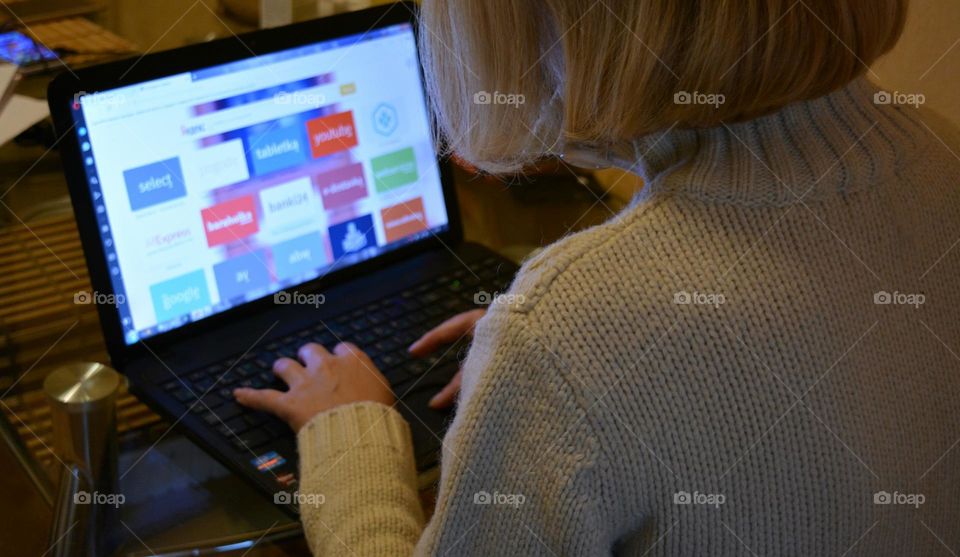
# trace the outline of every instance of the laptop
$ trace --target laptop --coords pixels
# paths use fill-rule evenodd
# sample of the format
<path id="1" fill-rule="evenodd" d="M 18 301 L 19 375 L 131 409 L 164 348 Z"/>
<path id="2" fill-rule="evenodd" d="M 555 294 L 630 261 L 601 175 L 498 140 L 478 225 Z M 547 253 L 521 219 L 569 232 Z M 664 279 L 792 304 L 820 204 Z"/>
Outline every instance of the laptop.
<path id="1" fill-rule="evenodd" d="M 390 382 L 399 400 L 397 407 L 411 425 L 418 468 L 423 472 L 437 465 L 441 439 L 452 415 L 427 408 L 428 401 L 457 371 L 464 347 L 450 346 L 425 359 L 412 359 L 405 350 L 420 335 L 456 313 L 484 306 L 511 281 L 516 266 L 487 249 L 464 241 L 448 162 L 438 157 L 427 109 L 417 49 L 413 3 L 399 3 L 88 68 L 56 77 L 48 95 L 93 290 L 83 301 L 95 302 L 112 365 L 128 377 L 133 392 L 206 450 L 290 512 L 296 514 L 297 456 L 295 434 L 276 418 L 240 407 L 231 396 L 237 386 L 286 389 L 272 372 L 272 363 L 310 341 L 329 347 L 350 340 L 366 351 Z"/>

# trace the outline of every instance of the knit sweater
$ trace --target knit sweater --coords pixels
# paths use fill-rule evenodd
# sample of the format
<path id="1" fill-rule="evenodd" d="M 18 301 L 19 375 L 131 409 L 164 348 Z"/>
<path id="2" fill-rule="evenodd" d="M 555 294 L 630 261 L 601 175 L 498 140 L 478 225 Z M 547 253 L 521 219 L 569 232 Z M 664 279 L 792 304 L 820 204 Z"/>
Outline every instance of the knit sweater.
<path id="1" fill-rule="evenodd" d="M 910 106 L 874 104 L 874 87 L 860 79 L 823 98 L 795 104 L 759 119 L 702 130 L 674 130 L 637 141 L 636 169 L 648 186 L 628 208 L 605 224 L 566 237 L 523 265 L 510 290 L 479 323 L 465 362 L 458 410 L 444 441 L 438 501 L 427 525 L 420 507 L 408 426 L 394 409 L 371 403 L 348 405 L 317 416 L 299 433 L 302 492 L 324 495 L 301 507 L 305 533 L 315 555 L 923 555 L 946 555 L 960 551 L 960 285 L 960 139 L 929 112 Z"/>

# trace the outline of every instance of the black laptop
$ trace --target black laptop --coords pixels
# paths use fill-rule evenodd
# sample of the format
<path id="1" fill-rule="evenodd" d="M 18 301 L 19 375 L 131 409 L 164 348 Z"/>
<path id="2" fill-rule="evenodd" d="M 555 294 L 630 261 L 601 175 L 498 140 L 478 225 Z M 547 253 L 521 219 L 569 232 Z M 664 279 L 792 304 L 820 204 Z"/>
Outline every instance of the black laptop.
<path id="1" fill-rule="evenodd" d="M 231 393 L 237 386 L 284 388 L 271 371 L 273 362 L 311 341 L 330 347 L 343 340 L 363 347 L 392 384 L 400 410 L 412 427 L 418 468 L 435 467 L 449 413 L 429 409 L 426 402 L 454 375 L 464 351 L 456 345 L 425 359 L 412 359 L 405 350 L 416 338 L 448 317 L 487 302 L 510 281 L 516 267 L 484 248 L 463 241 L 449 165 L 438 157 L 426 106 L 415 33 L 414 4 L 400 3 L 131 59 L 60 75 L 49 87 L 49 103 L 61 143 L 65 170 L 94 290 L 87 299 L 96 302 L 112 364 L 129 378 L 133 392 L 219 459 L 294 513 L 298 474 L 295 436 L 280 420 L 236 405 Z"/>

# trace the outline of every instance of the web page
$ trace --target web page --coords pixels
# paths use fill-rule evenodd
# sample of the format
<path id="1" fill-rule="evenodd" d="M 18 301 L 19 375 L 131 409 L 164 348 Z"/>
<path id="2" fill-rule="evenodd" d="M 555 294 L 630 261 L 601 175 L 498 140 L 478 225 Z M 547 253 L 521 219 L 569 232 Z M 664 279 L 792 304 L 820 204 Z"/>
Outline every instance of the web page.
<path id="1" fill-rule="evenodd" d="M 445 229 L 448 219 L 427 115 L 413 34 L 408 24 L 80 97 L 73 110 L 126 341 L 132 343 L 296 285 Z"/>

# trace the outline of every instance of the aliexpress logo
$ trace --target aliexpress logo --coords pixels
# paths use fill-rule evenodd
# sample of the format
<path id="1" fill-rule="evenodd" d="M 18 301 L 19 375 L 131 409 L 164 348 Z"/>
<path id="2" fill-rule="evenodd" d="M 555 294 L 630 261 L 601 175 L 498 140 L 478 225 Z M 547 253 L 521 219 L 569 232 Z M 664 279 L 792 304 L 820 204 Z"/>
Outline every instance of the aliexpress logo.
<path id="1" fill-rule="evenodd" d="M 172 231 L 156 234 L 147 238 L 146 245 L 147 249 L 161 248 L 183 241 L 190 239 L 192 235 L 190 229 L 185 228 Z"/>

